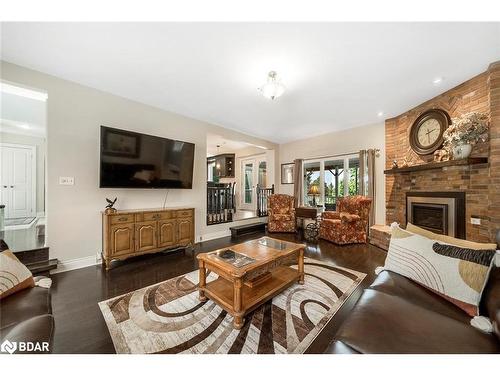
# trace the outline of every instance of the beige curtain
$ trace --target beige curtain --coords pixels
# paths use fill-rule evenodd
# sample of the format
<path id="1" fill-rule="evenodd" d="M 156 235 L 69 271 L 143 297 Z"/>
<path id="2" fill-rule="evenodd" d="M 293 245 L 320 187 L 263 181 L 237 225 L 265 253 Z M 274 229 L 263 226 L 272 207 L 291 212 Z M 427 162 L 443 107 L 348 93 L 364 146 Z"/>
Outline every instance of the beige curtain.
<path id="1" fill-rule="evenodd" d="M 294 162 L 294 189 L 295 207 L 299 207 L 303 205 L 303 182 L 304 180 L 302 174 L 303 159 L 295 159 Z"/>
<path id="2" fill-rule="evenodd" d="M 359 164 L 360 162 L 359 169 L 359 194 L 362 195 L 366 195 L 366 162 L 367 154 L 366 150 L 360 150 L 359 155 Z"/>
<path id="3" fill-rule="evenodd" d="M 369 219 L 369 228 L 375 223 L 376 201 L 376 189 L 375 166 L 376 150 L 372 149 L 366 150 L 361 150 L 359 154 L 360 166 L 360 184 L 359 188 L 360 194 L 372 198 L 372 201 Z"/>

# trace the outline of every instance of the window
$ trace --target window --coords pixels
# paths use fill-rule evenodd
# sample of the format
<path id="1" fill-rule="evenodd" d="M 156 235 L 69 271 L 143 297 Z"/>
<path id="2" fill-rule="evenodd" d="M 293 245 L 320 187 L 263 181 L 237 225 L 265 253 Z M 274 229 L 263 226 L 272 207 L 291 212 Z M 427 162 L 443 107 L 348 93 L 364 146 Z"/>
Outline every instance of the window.
<path id="1" fill-rule="evenodd" d="M 244 164 L 244 204 L 250 204 L 252 203 L 253 181 L 253 169 L 254 165 L 253 162 L 249 162 Z"/>
<path id="2" fill-rule="evenodd" d="M 259 162 L 258 179 L 258 185 L 262 188 L 266 188 L 267 186 L 267 165 L 266 161 L 261 161 Z"/>
<path id="3" fill-rule="evenodd" d="M 320 162 L 304 162 L 304 176 L 305 180 L 303 185 L 304 187 L 304 201 L 305 205 L 309 206 L 313 206 L 315 201 L 316 205 L 320 204 L 319 195 L 313 193 L 313 186 L 315 186 L 319 189 L 321 183 Z"/>
<path id="4" fill-rule="evenodd" d="M 335 158 L 327 158 L 304 162 L 303 168 L 304 184 L 304 204 L 307 206 L 319 205 L 324 206 L 326 210 L 336 210 L 336 201 L 340 197 L 359 194 L 359 156 L 356 154 Z M 318 188 L 312 188 L 314 184 Z"/>

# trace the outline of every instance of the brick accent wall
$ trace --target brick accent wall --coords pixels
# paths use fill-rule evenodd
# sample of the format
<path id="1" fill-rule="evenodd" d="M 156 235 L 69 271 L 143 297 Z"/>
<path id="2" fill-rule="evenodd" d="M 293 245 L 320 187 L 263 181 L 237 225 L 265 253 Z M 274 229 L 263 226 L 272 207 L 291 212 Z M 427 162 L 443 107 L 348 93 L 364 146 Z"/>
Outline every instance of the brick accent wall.
<path id="1" fill-rule="evenodd" d="M 467 166 L 456 166 L 439 169 L 421 171 L 404 174 L 386 175 L 386 223 L 398 222 L 406 225 L 406 191 L 466 191 L 466 239 L 482 242 L 495 242 L 496 231 L 500 229 L 500 61 L 490 65 L 487 71 L 432 99 L 394 118 L 385 121 L 386 152 L 386 168 L 391 169 L 393 159 L 401 165 L 405 157 L 410 160 L 412 165 L 427 163 L 433 161 L 433 155 L 419 156 L 412 151 L 409 142 L 409 135 L 412 124 L 421 113 L 432 108 L 440 108 L 446 110 L 452 118 L 471 111 L 489 113 L 491 117 L 490 141 L 475 147 L 472 156 L 489 156 L 489 164 L 483 164 Z M 470 225 L 471 216 L 481 218 L 481 225 Z"/>

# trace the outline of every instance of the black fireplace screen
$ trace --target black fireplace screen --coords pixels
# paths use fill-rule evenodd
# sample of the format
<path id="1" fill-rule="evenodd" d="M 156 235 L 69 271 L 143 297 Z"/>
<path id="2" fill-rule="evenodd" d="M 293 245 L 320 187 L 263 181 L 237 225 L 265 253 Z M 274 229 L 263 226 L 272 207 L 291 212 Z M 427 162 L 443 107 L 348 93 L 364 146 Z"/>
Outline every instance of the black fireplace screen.
<path id="1" fill-rule="evenodd" d="M 412 223 L 423 228 L 430 230 L 436 233 L 443 234 L 448 234 L 448 206 L 439 204 L 432 204 L 412 203 Z"/>

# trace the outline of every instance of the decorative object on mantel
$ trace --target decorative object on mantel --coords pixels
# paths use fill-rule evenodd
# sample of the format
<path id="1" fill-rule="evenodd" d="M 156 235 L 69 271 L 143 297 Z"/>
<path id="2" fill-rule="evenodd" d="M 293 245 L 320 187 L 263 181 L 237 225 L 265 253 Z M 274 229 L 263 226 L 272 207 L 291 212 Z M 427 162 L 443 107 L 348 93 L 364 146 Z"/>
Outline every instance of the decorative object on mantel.
<path id="1" fill-rule="evenodd" d="M 106 202 L 108 203 L 105 208 L 105 213 L 107 214 L 111 213 L 115 213 L 117 210 L 113 207 L 117 200 L 117 197 L 115 197 L 114 200 L 109 200 L 111 199 L 106 198 Z"/>
<path id="2" fill-rule="evenodd" d="M 443 135 L 445 131 L 451 124 L 451 119 L 447 112 L 441 109 L 431 109 L 421 114 L 414 122 L 411 128 L 409 139 L 412 150 L 419 155 L 428 155 L 434 153 L 443 143 Z"/>
<path id="3" fill-rule="evenodd" d="M 443 149 L 437 150 L 434 153 L 434 162 L 442 162 L 450 160 L 450 153 L 448 149 L 444 148 Z"/>
<path id="4" fill-rule="evenodd" d="M 398 164 L 397 160 L 393 160 L 392 163 L 392 169 L 397 169 L 399 167 Z"/>
<path id="5" fill-rule="evenodd" d="M 453 159 L 464 159 L 469 157 L 472 151 L 473 146 L 479 142 L 484 142 L 488 140 L 488 129 L 489 125 L 488 120 L 488 115 L 483 113 L 475 112 L 471 112 L 462 115 L 458 118 L 453 118 L 451 126 L 444 132 L 444 147 L 453 151 Z"/>

